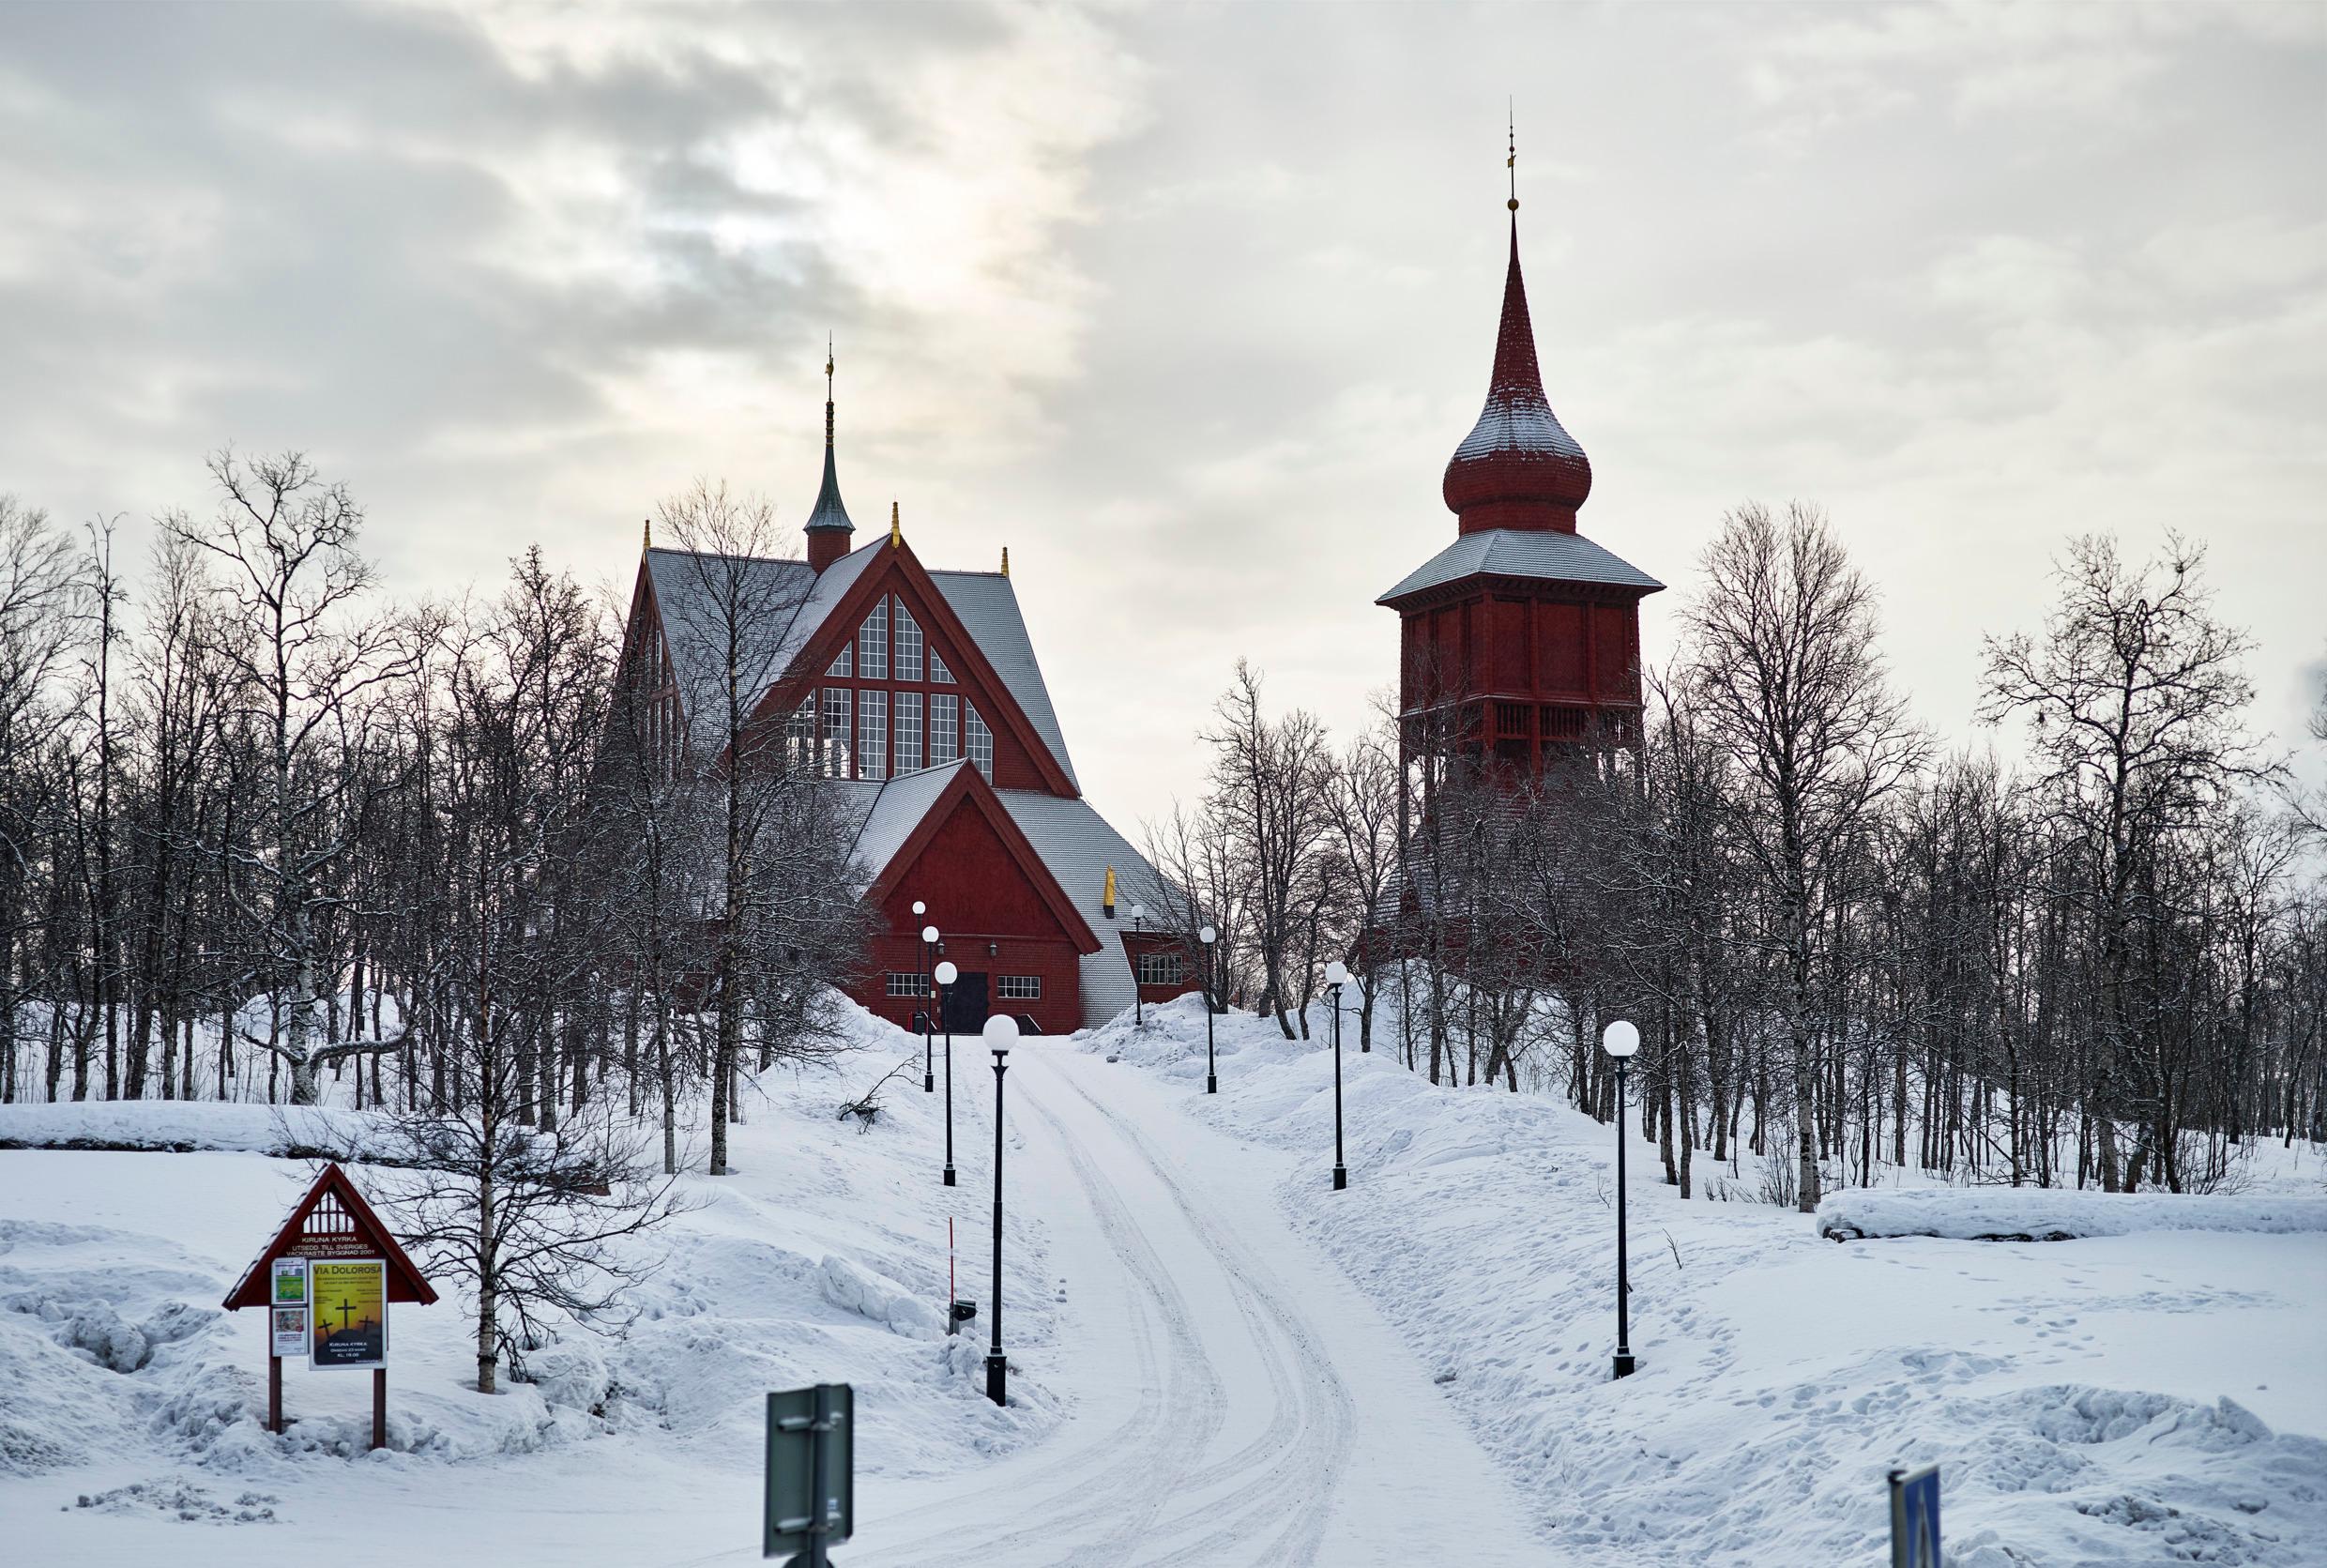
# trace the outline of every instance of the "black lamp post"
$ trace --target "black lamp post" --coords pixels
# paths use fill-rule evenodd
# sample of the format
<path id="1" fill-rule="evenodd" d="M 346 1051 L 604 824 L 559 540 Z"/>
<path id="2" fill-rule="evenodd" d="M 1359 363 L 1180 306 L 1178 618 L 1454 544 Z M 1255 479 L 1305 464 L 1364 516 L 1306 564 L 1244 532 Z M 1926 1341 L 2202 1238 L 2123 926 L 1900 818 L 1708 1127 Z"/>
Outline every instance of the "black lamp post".
<path id="1" fill-rule="evenodd" d="M 1626 1070 L 1630 1058 L 1638 1049 L 1639 1038 L 1636 1027 L 1626 1020 L 1609 1022 L 1604 1032 L 1604 1049 L 1616 1064 L 1618 1081 L 1615 1123 L 1617 1134 L 1617 1259 L 1618 1344 L 1614 1359 L 1613 1377 L 1620 1379 L 1635 1371 L 1635 1360 L 1629 1347 L 1629 1329 L 1625 1199 Z"/>
<path id="2" fill-rule="evenodd" d="M 1327 985 L 1333 1011 L 1335 1145 L 1336 1157 L 1333 1171 L 1333 1189 L 1344 1190 L 1347 1184 L 1347 1175 L 1344 1160 L 1343 1131 L 1340 1003 L 1341 987 L 1348 979 L 1347 969 L 1340 961 L 1334 961 L 1326 967 Z"/>
<path id="3" fill-rule="evenodd" d="M 992 1052 L 996 1085 L 993 1242 L 994 1255 L 991 1311 L 992 1337 L 986 1366 L 988 1398 L 997 1405 L 1006 1405 L 1007 1363 L 1003 1351 L 1001 1332 L 1001 1296 L 1003 1217 L 1003 1086 L 1009 1050 L 1020 1033 L 1014 1018 L 1005 1012 L 988 1017 L 982 1033 Z"/>
<path id="4" fill-rule="evenodd" d="M 932 1021 L 924 1008 L 924 1041 L 925 1059 L 924 1092 L 935 1092 L 934 1066 L 932 1058 Z M 934 981 L 934 976 L 927 967 L 929 955 L 937 949 L 942 935 L 934 924 L 922 926 L 920 936 L 923 945 L 925 980 Z M 925 1002 L 935 997 L 935 984 L 925 985 Z"/>
<path id="5" fill-rule="evenodd" d="M 1139 971 L 1141 954 L 1135 942 L 1131 951 L 1134 979 L 1135 1028 L 1144 1028 L 1144 999 L 1140 994 L 1141 982 Z M 1135 904 L 1129 912 L 1133 923 L 1135 936 L 1143 933 L 1144 906 Z"/>
<path id="6" fill-rule="evenodd" d="M 1207 1092 L 1213 1095 L 1218 1091 L 1214 1048 L 1214 1004 L 1213 990 L 1216 979 L 1214 959 L 1217 932 L 1213 925 L 1206 924 L 1199 934 L 1205 951 L 1205 984 L 1203 990 L 1207 1022 L 1208 1073 Z"/>
<path id="7" fill-rule="evenodd" d="M 933 974 L 938 989 L 938 1012 L 944 1022 L 945 1041 L 945 1108 L 946 1129 L 943 1184 L 950 1187 L 957 1185 L 953 1156 L 953 1140 L 951 1080 L 951 1026 L 947 1007 L 948 988 L 958 979 L 958 968 L 948 959 L 938 963 Z"/>

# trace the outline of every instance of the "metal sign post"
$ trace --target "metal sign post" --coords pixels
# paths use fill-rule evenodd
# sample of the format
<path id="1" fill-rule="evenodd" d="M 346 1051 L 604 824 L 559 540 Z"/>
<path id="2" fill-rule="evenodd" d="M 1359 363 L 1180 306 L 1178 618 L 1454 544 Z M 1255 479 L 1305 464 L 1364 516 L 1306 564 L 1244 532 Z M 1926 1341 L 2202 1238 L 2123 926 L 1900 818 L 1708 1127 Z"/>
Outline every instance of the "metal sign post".
<path id="1" fill-rule="evenodd" d="M 788 1556 L 787 1568 L 828 1568 L 829 1545 L 848 1540 L 853 1533 L 853 1391 L 849 1384 L 820 1384 L 813 1387 L 768 1393 L 763 1539 L 763 1557 Z"/>
<path id="2" fill-rule="evenodd" d="M 1888 1474 L 1892 1536 L 1892 1568 L 1942 1568 L 1939 1517 L 1939 1471 L 1936 1463 L 1912 1470 L 1894 1469 Z"/>

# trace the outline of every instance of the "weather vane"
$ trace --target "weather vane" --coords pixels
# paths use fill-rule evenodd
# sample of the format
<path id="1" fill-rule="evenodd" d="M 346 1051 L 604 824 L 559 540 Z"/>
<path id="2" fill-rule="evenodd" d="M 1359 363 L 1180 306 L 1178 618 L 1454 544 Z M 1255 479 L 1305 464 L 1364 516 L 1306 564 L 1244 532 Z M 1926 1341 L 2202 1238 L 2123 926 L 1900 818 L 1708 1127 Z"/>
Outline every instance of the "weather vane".
<path id="1" fill-rule="evenodd" d="M 1507 101 L 1507 169 L 1510 180 L 1510 194 L 1507 208 L 1515 213 L 1519 205 L 1515 192 L 1515 100 Z"/>

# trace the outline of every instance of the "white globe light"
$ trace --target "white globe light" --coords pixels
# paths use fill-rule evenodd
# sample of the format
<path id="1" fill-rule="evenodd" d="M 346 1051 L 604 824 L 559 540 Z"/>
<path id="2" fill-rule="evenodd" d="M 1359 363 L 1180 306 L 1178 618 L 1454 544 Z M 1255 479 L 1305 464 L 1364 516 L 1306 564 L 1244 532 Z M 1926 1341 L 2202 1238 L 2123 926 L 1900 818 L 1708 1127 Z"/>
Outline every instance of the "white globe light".
<path id="1" fill-rule="evenodd" d="M 935 967 L 934 974 L 936 982 L 941 985 L 951 985 L 957 980 L 959 971 L 954 964 L 950 960 L 940 962 Z"/>
<path id="2" fill-rule="evenodd" d="M 935 944 L 940 940 L 940 932 L 934 924 L 923 926 L 920 935 L 920 938 L 924 943 Z"/>
<path id="3" fill-rule="evenodd" d="M 917 918 L 926 913 L 926 906 L 924 902 L 917 900 L 913 904 L 911 907 L 913 913 Z"/>
<path id="4" fill-rule="evenodd" d="M 1345 965 L 1339 961 L 1333 961 L 1327 966 L 1325 975 L 1328 984 L 1338 985 L 1347 982 L 1350 979 L 1349 972 Z"/>
<path id="5" fill-rule="evenodd" d="M 1635 1025 L 1621 1019 L 1610 1022 L 1604 1031 L 1604 1049 L 1611 1057 L 1620 1060 L 1631 1057 L 1637 1051 L 1639 1044 L 1639 1034 Z"/>
<path id="6" fill-rule="evenodd" d="M 1145 914 L 1144 906 L 1133 905 L 1129 911 L 1131 917 L 1136 921 L 1143 920 Z"/>
<path id="7" fill-rule="evenodd" d="M 1019 1027 L 1013 1017 L 1006 1013 L 997 1013 L 989 1016 L 983 1025 L 982 1035 L 987 1044 L 997 1056 L 1006 1054 L 1020 1034 Z"/>
<path id="8" fill-rule="evenodd" d="M 1199 935 L 1202 942 L 1208 946 L 1213 944 L 1217 939 L 1217 931 L 1212 925 L 1207 924 L 1201 928 Z"/>

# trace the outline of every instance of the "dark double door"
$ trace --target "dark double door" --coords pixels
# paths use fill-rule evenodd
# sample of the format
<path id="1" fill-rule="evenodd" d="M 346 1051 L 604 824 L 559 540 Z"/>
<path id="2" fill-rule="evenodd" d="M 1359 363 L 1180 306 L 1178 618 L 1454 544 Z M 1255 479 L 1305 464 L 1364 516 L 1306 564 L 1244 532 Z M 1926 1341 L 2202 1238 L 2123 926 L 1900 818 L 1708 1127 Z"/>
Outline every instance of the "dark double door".
<path id="1" fill-rule="evenodd" d="M 941 1027 L 955 1035 L 976 1035 L 981 1030 L 990 1012 L 988 972 L 961 972 L 952 985 L 945 989 Z"/>

